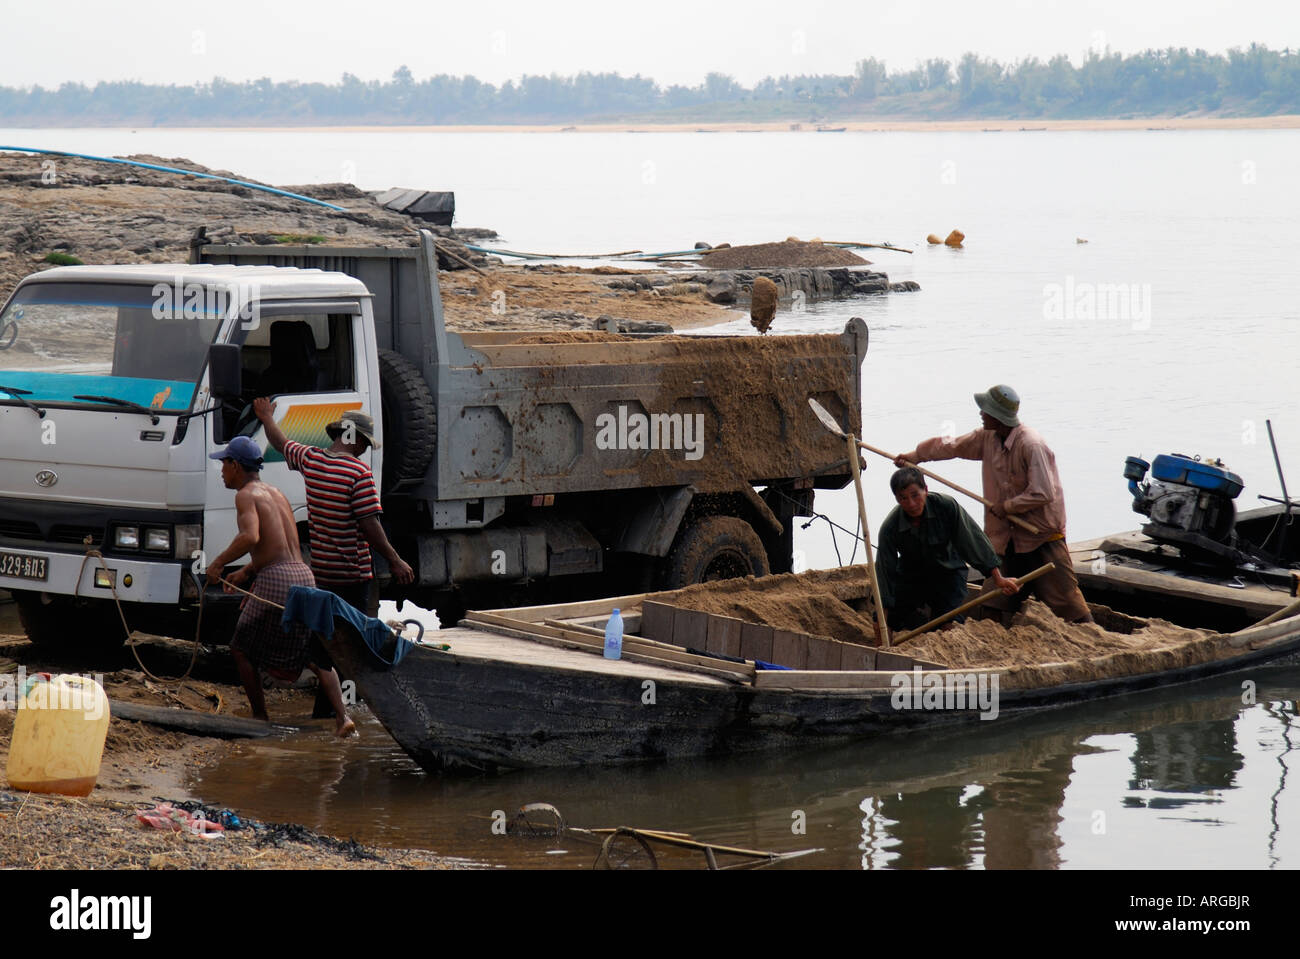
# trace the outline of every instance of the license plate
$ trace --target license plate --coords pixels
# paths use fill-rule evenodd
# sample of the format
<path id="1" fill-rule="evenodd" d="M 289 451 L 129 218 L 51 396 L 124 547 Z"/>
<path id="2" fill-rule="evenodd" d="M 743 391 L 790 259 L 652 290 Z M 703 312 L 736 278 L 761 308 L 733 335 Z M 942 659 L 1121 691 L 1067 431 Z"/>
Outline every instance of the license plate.
<path id="1" fill-rule="evenodd" d="M 0 576 L 45 581 L 48 574 L 48 557 L 15 554 L 11 553 L 0 552 Z"/>

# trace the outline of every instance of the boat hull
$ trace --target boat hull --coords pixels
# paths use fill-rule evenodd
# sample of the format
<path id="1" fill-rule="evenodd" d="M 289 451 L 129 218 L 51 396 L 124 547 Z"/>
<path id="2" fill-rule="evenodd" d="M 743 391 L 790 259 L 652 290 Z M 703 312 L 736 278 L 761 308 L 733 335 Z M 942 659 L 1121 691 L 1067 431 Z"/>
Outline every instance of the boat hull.
<path id="1" fill-rule="evenodd" d="M 1242 643 L 1241 653 L 1212 661 L 1099 680 L 1017 688 L 1010 673 L 993 669 L 972 672 L 1001 678 L 992 714 L 973 697 L 965 708 L 924 708 L 920 700 L 897 690 L 901 675 L 914 682 L 914 673 L 869 673 L 874 688 L 793 689 L 772 685 L 761 687 L 630 663 L 610 664 L 586 652 L 545 650 L 548 655 L 527 662 L 527 642 L 463 629 L 443 631 L 441 638 L 452 646 L 450 653 L 418 646 L 395 668 L 380 663 L 351 628 L 340 621 L 330 650 L 343 676 L 354 681 L 363 701 L 406 753 L 428 771 L 551 767 L 743 753 L 860 739 L 927 727 L 984 722 L 1185 683 L 1268 664 L 1300 661 L 1300 627 L 1284 623 L 1262 629 L 1258 643 Z M 765 677 L 779 684 L 780 673 Z"/>

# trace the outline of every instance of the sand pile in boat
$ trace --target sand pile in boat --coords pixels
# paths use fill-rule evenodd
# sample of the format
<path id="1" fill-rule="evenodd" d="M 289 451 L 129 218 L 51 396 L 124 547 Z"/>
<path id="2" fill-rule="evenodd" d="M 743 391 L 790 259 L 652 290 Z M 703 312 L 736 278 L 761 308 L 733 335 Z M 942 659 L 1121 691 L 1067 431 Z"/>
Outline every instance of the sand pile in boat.
<path id="1" fill-rule="evenodd" d="M 856 567 L 857 575 L 847 574 L 844 569 L 754 578 L 696 585 L 664 596 L 662 600 L 678 608 L 691 609 L 825 638 L 871 645 L 875 642 L 871 616 L 856 609 L 868 592 L 863 581 L 864 570 Z"/>
<path id="2" fill-rule="evenodd" d="M 702 257 L 703 265 L 711 269 L 758 269 L 818 267 L 859 266 L 870 262 L 846 249 L 826 245 L 820 242 L 805 242 L 793 239 L 780 242 L 728 247 L 709 251 Z"/>
<path id="3" fill-rule="evenodd" d="M 1186 628 L 1158 619 L 1146 620 L 1121 614 L 1103 607 L 1094 607 L 1097 624 L 1069 624 L 1056 617 L 1046 605 L 1031 597 L 1007 628 L 995 619 L 971 620 L 950 629 L 924 634 L 898 648 L 898 652 L 925 661 L 941 663 L 954 668 L 1037 666 L 1052 663 L 1075 663 L 1071 681 L 1105 676 L 1115 664 L 1104 662 L 1094 667 L 1082 662 L 1120 654 L 1134 654 L 1123 672 L 1178 665 L 1155 652 L 1216 635 L 1211 631 Z M 846 642 L 875 645 L 869 594 L 862 566 L 697 585 L 663 596 L 663 601 L 680 608 L 692 609 Z M 1176 657 L 1189 663 L 1217 656 L 1213 643 L 1201 643 Z"/>
<path id="4" fill-rule="evenodd" d="M 1210 631 L 1185 628 L 1159 619 L 1143 620 L 1104 610 L 1098 616 L 1099 624 L 1069 624 L 1058 618 L 1046 605 L 1035 599 L 1029 599 L 1008 628 L 993 620 L 970 620 L 949 630 L 925 634 L 903 645 L 899 651 L 916 658 L 945 664 L 951 667 L 1001 667 L 1079 661 L 1118 653 L 1145 652 L 1179 645 L 1213 635 Z"/>

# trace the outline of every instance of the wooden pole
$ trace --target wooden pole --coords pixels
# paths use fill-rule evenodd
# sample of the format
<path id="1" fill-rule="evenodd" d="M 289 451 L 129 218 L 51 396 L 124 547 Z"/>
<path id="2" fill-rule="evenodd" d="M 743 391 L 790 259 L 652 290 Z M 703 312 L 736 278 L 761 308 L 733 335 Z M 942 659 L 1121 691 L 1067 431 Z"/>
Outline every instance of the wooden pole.
<path id="1" fill-rule="evenodd" d="M 983 593 L 977 597 L 915 629 L 904 633 L 897 637 L 894 646 L 900 646 L 913 638 L 949 621 L 954 618 L 989 601 L 1001 593 L 1000 589 Z M 1022 588 L 1027 583 L 1055 569 L 1055 563 L 1049 563 L 1017 579 Z"/>
<path id="2" fill-rule="evenodd" d="M 849 241 L 824 241 L 825 245 L 839 247 L 848 247 L 870 249 L 881 249 L 912 254 L 913 250 L 902 248 L 887 244 L 864 243 Z"/>
<path id="3" fill-rule="evenodd" d="M 456 254 L 445 246 L 439 246 L 435 241 L 435 249 L 439 252 L 460 263 L 464 266 L 483 276 L 489 276 L 486 272 L 472 263 Z"/>
<path id="4" fill-rule="evenodd" d="M 879 626 L 883 647 L 887 648 L 891 645 L 887 620 L 885 615 L 877 577 L 874 558 L 871 549 L 871 542 L 862 484 L 858 450 L 858 440 L 850 434 L 844 434 L 848 447 L 849 460 L 853 475 L 858 504 L 861 529 L 866 551 L 866 557 L 877 622 Z"/>
<path id="5" fill-rule="evenodd" d="M 1300 600 L 1296 600 L 1290 604 L 1275 611 L 1253 625 L 1237 631 L 1237 633 L 1271 624 L 1280 620 L 1300 613 Z"/>
<path id="6" fill-rule="evenodd" d="M 924 475 L 939 482 L 980 502 L 987 507 L 992 508 L 993 504 L 981 495 L 954 483 L 916 464 L 905 461 L 906 465 L 917 469 Z M 1008 515 L 1006 519 L 1033 534 L 1039 534 L 1039 529 L 1026 521 L 1014 515 Z M 863 442 L 859 442 L 860 447 L 892 461 L 898 459 L 894 455 Z"/>

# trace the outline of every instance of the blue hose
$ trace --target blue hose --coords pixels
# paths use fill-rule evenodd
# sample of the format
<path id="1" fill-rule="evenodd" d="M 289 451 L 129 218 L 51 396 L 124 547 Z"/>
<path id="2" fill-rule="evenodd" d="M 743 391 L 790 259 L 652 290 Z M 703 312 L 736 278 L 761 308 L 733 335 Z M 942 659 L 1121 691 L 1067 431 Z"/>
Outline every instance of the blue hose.
<path id="1" fill-rule="evenodd" d="M 0 146 L 0 151 L 20 152 L 77 158 L 100 162 L 133 166 L 151 170 L 217 180 L 284 197 L 320 206 L 334 211 L 347 212 L 345 208 L 312 198 L 267 186 L 218 175 L 118 158 L 105 157 L 62 151 L 24 147 Z"/>

